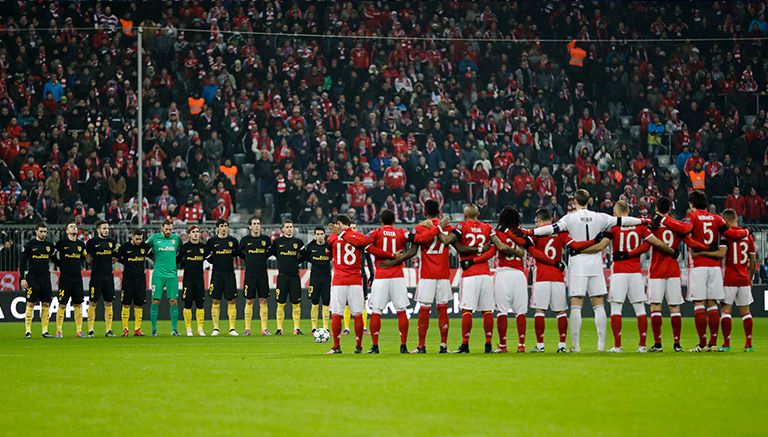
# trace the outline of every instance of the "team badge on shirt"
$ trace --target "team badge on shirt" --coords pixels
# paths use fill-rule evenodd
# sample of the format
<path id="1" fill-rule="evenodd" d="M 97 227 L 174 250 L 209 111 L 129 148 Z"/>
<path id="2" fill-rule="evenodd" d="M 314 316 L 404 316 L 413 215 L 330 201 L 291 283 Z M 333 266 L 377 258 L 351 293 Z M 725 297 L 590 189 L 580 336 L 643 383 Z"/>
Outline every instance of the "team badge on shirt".
<path id="1" fill-rule="evenodd" d="M 204 253 L 204 249 L 202 248 L 199 249 L 199 250 L 201 254 Z"/>

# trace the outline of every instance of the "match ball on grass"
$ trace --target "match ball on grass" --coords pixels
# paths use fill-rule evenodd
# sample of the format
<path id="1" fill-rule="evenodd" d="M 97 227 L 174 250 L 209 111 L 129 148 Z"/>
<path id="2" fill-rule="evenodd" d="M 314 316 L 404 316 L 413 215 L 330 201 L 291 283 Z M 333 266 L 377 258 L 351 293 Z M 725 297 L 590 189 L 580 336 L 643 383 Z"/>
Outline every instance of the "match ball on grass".
<path id="1" fill-rule="evenodd" d="M 330 337 L 330 334 L 328 330 L 323 328 L 319 328 L 314 332 L 313 336 L 316 343 L 327 343 Z"/>

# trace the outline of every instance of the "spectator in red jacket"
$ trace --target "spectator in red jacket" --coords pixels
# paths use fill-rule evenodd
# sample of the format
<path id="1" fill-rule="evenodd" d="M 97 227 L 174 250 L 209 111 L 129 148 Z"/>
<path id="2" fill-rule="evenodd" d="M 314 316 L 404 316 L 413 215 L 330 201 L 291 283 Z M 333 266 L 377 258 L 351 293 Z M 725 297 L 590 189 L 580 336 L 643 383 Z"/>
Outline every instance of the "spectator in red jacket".
<path id="1" fill-rule="evenodd" d="M 177 218 L 187 223 L 196 223 L 201 222 L 204 216 L 201 204 L 196 204 L 191 196 L 186 202 L 179 210 Z"/>
<path id="2" fill-rule="evenodd" d="M 404 168 L 399 165 L 399 160 L 393 157 L 391 160 L 391 166 L 384 171 L 383 178 L 387 186 L 396 194 L 398 198 L 401 198 L 404 189 L 406 185 L 406 174 Z"/>
<path id="3" fill-rule="evenodd" d="M 215 221 L 219 219 L 223 219 L 228 220 L 231 213 L 231 210 L 227 206 L 225 200 L 220 198 L 218 201 L 217 206 L 212 210 L 211 215 L 211 221 Z"/>
<path id="4" fill-rule="evenodd" d="M 535 181 L 532 176 L 528 172 L 527 167 L 522 167 L 519 174 L 514 177 L 512 185 L 513 189 L 518 197 L 524 191 L 526 184 L 531 184 L 532 187 Z"/>
<path id="5" fill-rule="evenodd" d="M 350 207 L 362 209 L 365 203 L 366 197 L 366 187 L 362 184 L 359 176 L 356 176 L 353 184 L 349 185 L 347 192 L 349 196 L 349 201 Z"/>
<path id="6" fill-rule="evenodd" d="M 725 206 L 726 209 L 733 209 L 738 216 L 740 221 L 743 221 L 743 217 L 747 214 L 747 202 L 745 197 L 740 194 L 740 187 L 734 187 L 732 194 L 729 195 L 726 201 Z"/>
<path id="7" fill-rule="evenodd" d="M 534 183 L 534 190 L 540 199 L 540 205 L 544 205 L 548 201 L 550 197 L 557 194 L 557 189 L 555 181 L 551 175 L 548 167 L 542 167 Z"/>
<path id="8" fill-rule="evenodd" d="M 761 222 L 764 212 L 765 207 L 763 198 L 759 195 L 754 187 L 751 188 L 749 196 L 746 196 L 747 209 L 746 220 L 749 223 L 756 223 Z"/>

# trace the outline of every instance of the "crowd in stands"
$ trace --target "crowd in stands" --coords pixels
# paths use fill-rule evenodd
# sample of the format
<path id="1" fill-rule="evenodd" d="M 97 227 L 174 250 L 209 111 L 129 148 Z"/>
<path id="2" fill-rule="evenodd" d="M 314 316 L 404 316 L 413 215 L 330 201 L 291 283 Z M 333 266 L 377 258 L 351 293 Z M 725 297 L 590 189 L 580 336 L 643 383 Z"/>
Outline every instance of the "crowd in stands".
<path id="1" fill-rule="evenodd" d="M 557 2 L 455 1 L 330 1 L 198 2 L 8 2 L 0 13 L 0 221 L 5 223 L 64 222 L 72 219 L 88 224 L 100 219 L 138 223 L 172 217 L 188 223 L 228 217 L 240 207 L 271 212 L 270 221 L 286 217 L 302 223 L 325 224 L 333 213 L 346 213 L 359 223 L 375 223 L 382 208 L 392 209 L 401 223 L 415 222 L 426 199 L 437 199 L 447 212 L 457 213 L 469 199 L 477 204 L 484 219 L 492 219 L 505 204 L 516 205 L 528 223 L 538 207 L 549 206 L 557 217 L 568 211 L 571 193 L 582 186 L 594 194 L 596 209 L 610 210 L 615 200 L 626 199 L 637 215 L 649 214 L 658 195 L 671 196 L 677 216 L 685 214 L 689 189 L 705 189 L 717 210 L 731 206 L 748 222 L 764 222 L 768 213 L 768 129 L 766 89 L 768 76 L 766 2 Z M 143 88 L 143 160 L 138 162 L 138 86 Z M 137 37 L 143 40 L 143 83 L 137 83 Z M 143 167 L 145 198 L 138 199 L 138 168 Z M 147 215 L 139 218 L 140 201 Z"/>

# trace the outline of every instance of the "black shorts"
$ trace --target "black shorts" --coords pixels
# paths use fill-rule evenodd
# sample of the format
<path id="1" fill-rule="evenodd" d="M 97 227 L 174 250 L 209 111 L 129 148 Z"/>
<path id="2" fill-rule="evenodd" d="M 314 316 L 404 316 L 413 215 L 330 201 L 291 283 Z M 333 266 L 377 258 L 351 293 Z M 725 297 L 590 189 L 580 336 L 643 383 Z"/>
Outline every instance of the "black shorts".
<path id="1" fill-rule="evenodd" d="M 244 293 L 246 299 L 253 299 L 257 297 L 261 299 L 265 299 L 269 297 L 270 293 L 268 278 L 266 275 L 254 276 L 245 276 Z"/>
<path id="2" fill-rule="evenodd" d="M 237 292 L 235 276 L 234 272 L 230 273 L 212 273 L 209 288 L 209 293 L 213 300 L 222 300 L 222 296 L 226 300 L 232 300 L 236 298 Z"/>
<path id="3" fill-rule="evenodd" d="M 83 303 L 84 297 L 83 281 L 81 277 L 75 278 L 68 278 L 60 276 L 59 282 L 58 295 L 59 304 L 66 306 L 71 301 L 73 305 L 79 305 Z"/>
<path id="4" fill-rule="evenodd" d="M 324 306 L 329 306 L 330 302 L 331 276 L 326 277 L 320 276 L 321 277 L 310 276 L 310 284 L 308 290 L 308 295 L 313 305 L 321 304 Z"/>
<path id="5" fill-rule="evenodd" d="M 89 301 L 96 302 L 101 298 L 106 302 L 113 302 L 115 293 L 114 284 L 114 276 L 92 276 L 89 285 Z"/>
<path id="6" fill-rule="evenodd" d="M 147 295 L 146 279 L 143 275 L 139 277 L 123 277 L 123 281 L 121 293 L 121 303 L 125 306 L 133 304 L 135 306 L 142 306 L 146 303 Z"/>
<path id="7" fill-rule="evenodd" d="M 299 276 L 291 276 L 278 274 L 277 278 L 276 297 L 278 303 L 285 304 L 289 297 L 292 304 L 296 304 L 300 303 L 301 297 L 301 284 Z"/>
<path id="8" fill-rule="evenodd" d="M 199 309 L 203 307 L 205 296 L 205 291 L 203 279 L 202 277 L 198 277 L 194 278 L 184 278 L 183 282 L 182 295 L 184 302 L 184 309 L 190 309 L 194 306 Z"/>
<path id="9" fill-rule="evenodd" d="M 52 299 L 52 286 L 50 276 L 42 277 L 34 277 L 30 276 L 26 278 L 28 283 L 28 287 L 26 291 L 26 296 L 27 302 L 35 302 L 50 303 Z"/>

